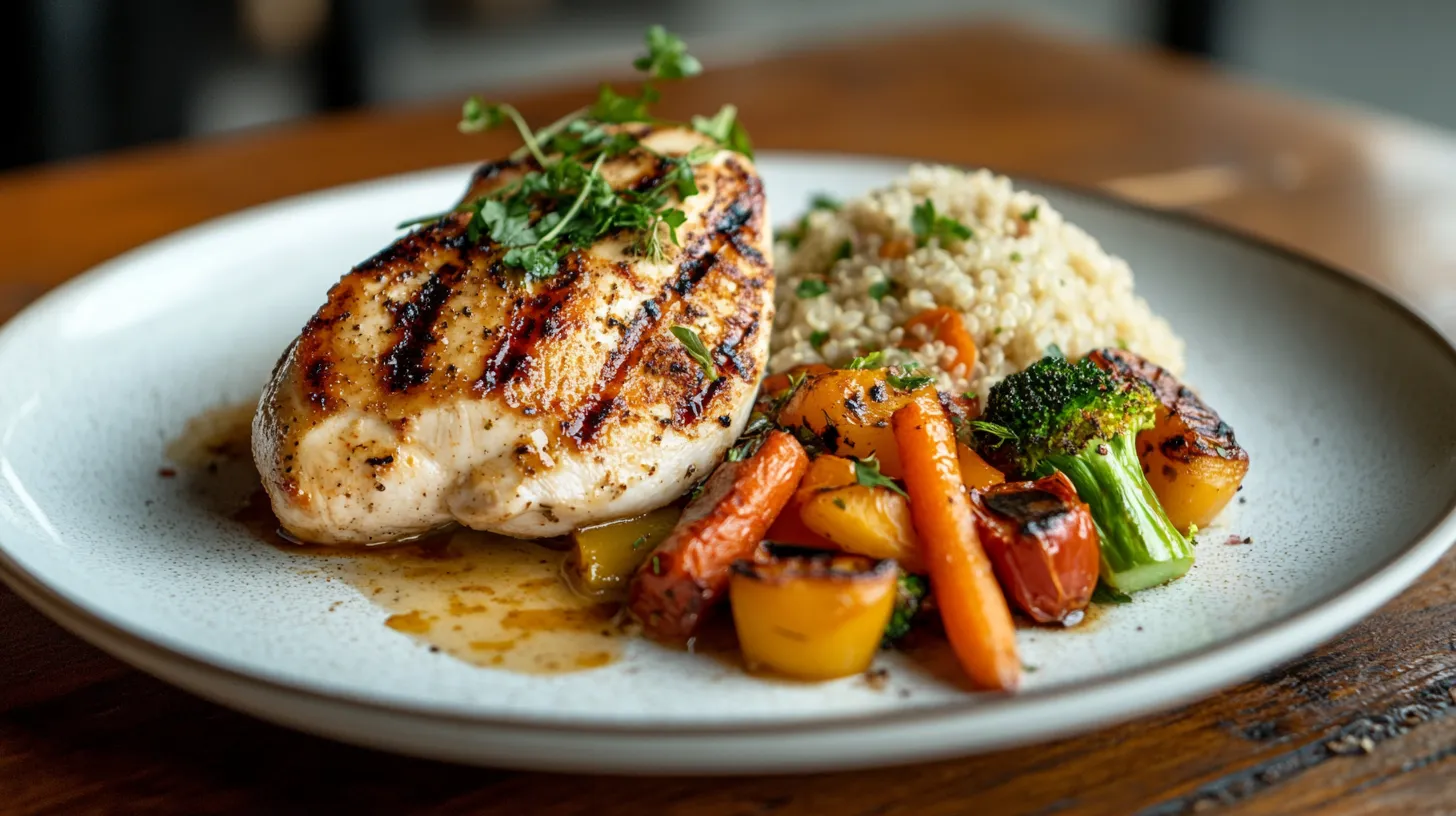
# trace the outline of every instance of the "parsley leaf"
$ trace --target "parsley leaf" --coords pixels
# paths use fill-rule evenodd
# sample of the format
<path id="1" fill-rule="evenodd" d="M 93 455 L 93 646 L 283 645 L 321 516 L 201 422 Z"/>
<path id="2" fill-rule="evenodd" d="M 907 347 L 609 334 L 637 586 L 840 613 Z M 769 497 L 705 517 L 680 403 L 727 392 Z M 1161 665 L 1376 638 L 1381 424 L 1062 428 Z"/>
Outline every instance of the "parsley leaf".
<path id="1" fill-rule="evenodd" d="M 850 239 L 845 239 L 839 246 L 833 259 L 836 262 L 848 259 L 853 255 L 853 246 Z"/>
<path id="2" fill-rule="evenodd" d="M 1039 204 L 1032 206 L 1030 209 L 1022 213 L 1020 217 L 1022 221 L 1029 222 L 1037 219 L 1039 212 Z"/>
<path id="3" fill-rule="evenodd" d="M 465 234 L 473 244 L 486 238 L 503 251 L 502 263 L 524 271 L 529 280 L 555 275 L 565 255 L 589 246 L 610 234 L 625 233 L 633 237 L 632 251 L 663 261 L 664 236 L 680 246 L 678 231 L 687 221 L 680 201 L 699 194 L 694 167 L 717 154 L 719 147 L 701 144 L 684 156 L 663 155 L 643 145 L 633 132 L 612 125 L 640 122 L 659 123 L 649 108 L 661 98 L 652 81 L 680 79 L 701 73 L 702 64 L 688 53 L 683 40 L 657 25 L 646 30 L 647 53 L 633 63 L 648 76 L 638 94 L 620 93 L 607 84 L 600 85 L 595 103 L 567 114 L 539 130 L 533 130 L 514 106 L 470 97 L 462 106 L 459 130 L 472 134 L 511 123 L 519 131 L 523 145 L 509 155 L 510 162 L 534 161 L 535 167 L 524 166 L 524 175 L 450 211 L 405 222 L 401 227 L 442 221 L 455 213 L 469 213 Z M 599 171 L 605 159 L 633 152 L 646 153 L 665 163 L 665 171 L 651 187 L 615 190 Z M 710 118 L 695 117 L 694 124 L 725 146 L 751 154 L 751 145 L 731 104 Z"/>
<path id="4" fill-rule="evenodd" d="M 879 368 L 883 366 L 884 351 L 877 350 L 863 356 L 853 358 L 844 368 L 848 370 L 863 370 Z"/>
<path id="5" fill-rule="evenodd" d="M 538 238 L 531 226 L 529 212 L 515 212 L 503 201 L 492 199 L 484 199 L 479 202 L 479 206 L 470 226 L 479 229 L 486 234 L 494 241 L 509 248 L 529 246 L 535 244 Z M 478 242 L 478 236 L 472 236 L 472 242 Z"/>
<path id="6" fill-rule="evenodd" d="M 671 240 L 676 245 L 680 245 L 676 230 L 686 222 L 686 213 L 680 209 L 672 208 L 662 212 L 660 216 L 661 222 L 667 226 Z"/>
<path id="7" fill-rule="evenodd" d="M 463 133 L 471 133 L 482 132 L 496 127 L 504 123 L 506 118 L 499 105 L 486 105 L 479 96 L 471 96 L 463 103 L 461 119 L 457 127 Z"/>
<path id="8" fill-rule="evenodd" d="M 800 281 L 795 290 L 796 296 L 801 299 L 811 299 L 827 293 L 828 289 L 828 285 L 825 281 L 814 278 L 807 278 Z"/>
<path id="9" fill-rule="evenodd" d="M 551 277 L 556 273 L 561 257 L 551 249 L 537 246 L 510 249 L 501 259 L 505 265 L 521 269 L 528 278 L 539 280 Z"/>
<path id="10" fill-rule="evenodd" d="M 838 200 L 826 194 L 819 193 L 813 196 L 810 203 L 810 210 L 839 211 L 842 207 L 842 203 Z"/>
<path id="11" fill-rule="evenodd" d="M 622 95 L 615 92 L 610 85 L 603 83 L 599 89 L 597 101 L 588 109 L 586 116 L 593 120 L 604 123 L 651 122 L 653 119 L 647 107 L 660 99 L 660 94 L 650 86 L 644 87 L 641 96 Z"/>
<path id="12" fill-rule="evenodd" d="M 971 229 L 955 219 L 937 214 L 933 201 L 927 199 L 913 210 L 911 224 L 918 246 L 924 247 L 933 237 L 944 244 L 953 239 L 965 241 L 974 236 Z"/>
<path id="13" fill-rule="evenodd" d="M 612 156 L 620 155 L 629 151 L 637 145 L 637 141 L 629 134 L 621 132 L 610 133 L 600 124 L 596 124 L 584 119 L 576 119 L 568 123 L 549 138 L 548 145 L 552 151 L 581 158 L 589 158 L 600 152 Z"/>
<path id="14" fill-rule="evenodd" d="M 822 347 L 829 337 L 829 331 L 815 331 L 811 333 L 809 340 L 812 347 L 817 351 Z"/>
<path id="15" fill-rule="evenodd" d="M 887 280 L 880 280 L 870 285 L 867 292 L 870 297 L 877 301 L 882 300 L 891 291 L 891 283 Z"/>
<path id="16" fill-rule="evenodd" d="M 692 328 L 681 326 L 674 326 L 669 329 L 685 348 L 690 357 L 697 361 L 702 368 L 708 381 L 712 382 L 718 379 L 719 375 L 712 355 L 698 334 Z"/>
<path id="17" fill-rule="evenodd" d="M 753 154 L 752 145 L 746 131 L 738 120 L 736 107 L 725 103 L 713 117 L 693 116 L 691 120 L 694 129 L 712 138 L 724 147 L 752 158 Z"/>
<path id="18" fill-rule="evenodd" d="M 879 464 L 875 456 L 872 455 L 861 460 L 855 460 L 854 465 L 855 477 L 858 485 L 870 487 L 884 487 L 904 496 L 908 494 L 893 480 L 881 474 Z"/>
<path id="19" fill-rule="evenodd" d="M 653 25 L 648 28 L 645 36 L 648 52 L 645 56 L 637 58 L 633 64 L 636 69 L 648 73 L 650 77 L 666 79 L 680 79 L 697 75 L 702 72 L 702 65 L 696 58 L 687 53 L 685 44 L 681 38 L 670 33 L 662 25 Z"/>
<path id="20" fill-rule="evenodd" d="M 913 373 L 914 369 L 908 369 L 903 367 L 898 370 L 892 370 L 886 375 L 886 380 L 891 386 L 904 391 L 913 391 L 935 383 L 936 379 L 933 375 L 922 373 Z"/>
<path id="21" fill-rule="evenodd" d="M 974 430 L 987 434 L 1002 443 L 1019 441 L 1017 435 L 1007 427 L 998 424 L 980 420 L 973 420 L 970 424 Z"/>

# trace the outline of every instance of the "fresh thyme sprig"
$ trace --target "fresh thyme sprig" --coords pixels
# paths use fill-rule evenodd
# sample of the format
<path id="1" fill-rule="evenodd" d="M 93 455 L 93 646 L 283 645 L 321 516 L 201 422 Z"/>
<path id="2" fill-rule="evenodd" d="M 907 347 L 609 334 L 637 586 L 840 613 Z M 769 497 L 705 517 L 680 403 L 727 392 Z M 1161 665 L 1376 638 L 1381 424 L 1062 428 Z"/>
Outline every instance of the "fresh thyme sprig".
<path id="1" fill-rule="evenodd" d="M 658 262 L 664 257 L 663 232 L 674 245 L 679 244 L 677 231 L 687 220 L 678 203 L 698 193 L 693 167 L 714 156 L 716 149 L 696 149 L 685 156 L 667 156 L 648 150 L 635 135 L 615 125 L 636 123 L 683 125 L 655 118 L 650 108 L 661 97 L 653 81 L 684 79 L 701 73 L 701 63 L 687 52 L 685 42 L 659 25 L 646 30 L 647 53 L 633 62 L 646 76 L 637 95 L 620 93 L 604 82 L 593 104 L 574 111 L 535 131 L 514 106 L 471 97 L 464 103 L 458 128 L 465 133 L 478 133 L 511 123 L 524 143 L 509 156 L 515 163 L 531 159 L 537 167 L 511 183 L 445 212 L 401 223 L 400 229 L 468 212 L 467 238 L 474 244 L 486 239 L 506 249 L 501 260 L 504 265 L 522 270 L 529 279 L 554 276 L 564 256 L 620 230 L 636 234 L 631 249 Z M 606 159 L 644 149 L 665 166 L 658 182 L 646 190 L 615 190 L 599 171 Z M 726 148 L 751 156 L 751 143 L 732 105 L 726 105 L 713 118 L 694 116 L 691 126 Z"/>

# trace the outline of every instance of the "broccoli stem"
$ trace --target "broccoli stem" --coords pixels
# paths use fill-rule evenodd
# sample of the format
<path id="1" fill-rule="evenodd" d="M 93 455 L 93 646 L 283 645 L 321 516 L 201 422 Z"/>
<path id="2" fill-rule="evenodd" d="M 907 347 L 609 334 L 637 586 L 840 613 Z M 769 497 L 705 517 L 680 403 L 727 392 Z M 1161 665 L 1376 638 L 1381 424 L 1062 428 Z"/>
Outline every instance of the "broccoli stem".
<path id="1" fill-rule="evenodd" d="M 1194 562 L 1193 546 L 1170 522 L 1147 481 L 1136 453 L 1134 433 L 1123 433 L 1106 442 L 1094 439 L 1079 455 L 1052 455 L 1045 461 L 1069 477 L 1082 500 L 1088 504 L 1099 533 L 1102 579 L 1116 590 L 1129 593 L 1166 583 L 1185 574 Z"/>

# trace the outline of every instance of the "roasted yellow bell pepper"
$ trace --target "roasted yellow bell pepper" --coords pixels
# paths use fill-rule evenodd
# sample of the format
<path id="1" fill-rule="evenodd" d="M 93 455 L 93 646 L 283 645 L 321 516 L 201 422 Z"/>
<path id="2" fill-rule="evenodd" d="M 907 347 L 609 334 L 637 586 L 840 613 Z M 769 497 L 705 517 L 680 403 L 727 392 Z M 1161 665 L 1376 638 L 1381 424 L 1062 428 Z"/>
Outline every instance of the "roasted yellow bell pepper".
<path id="1" fill-rule="evenodd" d="M 619 596 L 624 593 L 631 578 L 643 561 L 652 553 L 655 546 L 671 532 L 682 511 L 677 506 L 667 506 L 634 518 L 611 522 L 575 531 L 572 535 L 574 547 L 568 559 L 568 572 L 573 585 L 584 594 L 605 597 Z"/>
<path id="2" fill-rule="evenodd" d="M 983 490 L 1006 481 L 1004 474 L 989 464 L 973 449 L 962 443 L 957 443 L 958 465 L 965 488 L 976 490 Z"/>
<path id="3" fill-rule="evenodd" d="M 820 456 L 812 461 L 789 502 L 782 510 L 766 534 L 770 541 L 816 547 L 833 548 L 833 543 L 807 527 L 802 519 L 801 511 L 804 502 L 810 499 L 822 489 L 854 484 L 856 480 L 853 460 L 828 454 Z"/>
<path id="4" fill-rule="evenodd" d="M 785 427 L 804 427 L 823 441 L 831 453 L 863 459 L 876 455 L 882 474 L 897 479 L 902 475 L 898 453 L 889 421 L 895 410 L 918 398 L 928 398 L 931 403 L 937 400 L 934 385 L 925 385 L 912 391 L 897 388 L 888 384 L 885 370 L 866 369 L 862 370 L 836 370 L 810 376 L 782 408 L 777 421 Z"/>
<path id="5" fill-rule="evenodd" d="M 730 585 L 733 616 L 742 654 L 751 670 L 765 669 L 799 679 L 825 680 L 866 671 L 876 652 L 895 603 L 897 569 L 893 560 L 877 560 L 862 556 L 796 548 L 774 547 L 767 562 L 737 561 Z"/>
<path id="6" fill-rule="evenodd" d="M 854 484 L 843 487 L 817 490 L 802 503 L 800 514 L 805 526 L 844 551 L 876 558 L 894 558 L 909 572 L 916 573 L 923 571 L 908 501 L 905 497 L 886 488 Z"/>

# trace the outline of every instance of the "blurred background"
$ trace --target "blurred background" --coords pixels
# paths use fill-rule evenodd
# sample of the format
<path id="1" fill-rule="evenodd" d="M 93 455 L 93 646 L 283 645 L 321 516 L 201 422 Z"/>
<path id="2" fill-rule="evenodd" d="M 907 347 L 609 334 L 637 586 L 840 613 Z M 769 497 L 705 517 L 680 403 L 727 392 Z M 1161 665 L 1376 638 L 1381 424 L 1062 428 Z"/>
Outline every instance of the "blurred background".
<path id="1" fill-rule="evenodd" d="M 1456 99 L 1443 80 L 1456 74 L 1456 50 L 1448 46 L 1456 25 L 1456 2 L 1445 0 L 743 0 L 5 0 L 0 15 L 0 66 L 9 79 L 0 88 L 7 121 L 0 131 L 0 169 L 68 158 L 139 144 L 259 126 L 333 111 L 559 83 L 618 70 L 640 47 L 641 30 L 658 21 L 688 38 L 695 53 L 715 67 L 773 52 L 875 36 L 884 32 L 985 19 L 1011 20 L 1089 39 L 1160 46 L 1213 59 L 1228 70 L 1308 95 L 1366 104 L 1456 129 Z"/>

